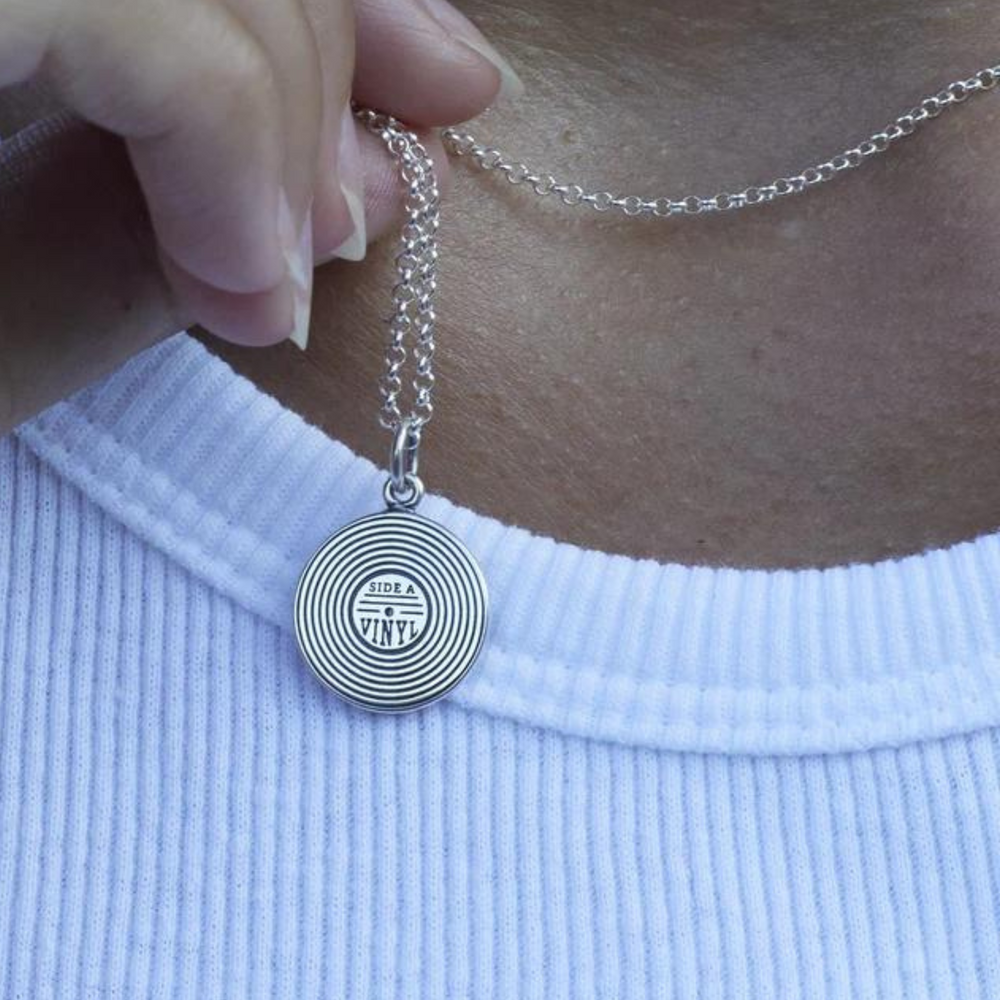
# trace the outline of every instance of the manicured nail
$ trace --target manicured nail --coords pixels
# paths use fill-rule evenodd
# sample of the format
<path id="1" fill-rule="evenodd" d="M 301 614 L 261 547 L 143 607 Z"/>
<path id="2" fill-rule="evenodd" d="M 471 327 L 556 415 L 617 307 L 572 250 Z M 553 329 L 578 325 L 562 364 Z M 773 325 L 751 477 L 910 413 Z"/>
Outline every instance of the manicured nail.
<path id="1" fill-rule="evenodd" d="M 281 217 L 279 225 L 284 245 L 284 253 L 289 277 L 292 283 L 294 308 L 293 327 L 289 339 L 304 351 L 308 343 L 313 275 L 313 257 L 311 212 L 307 211 L 304 222 L 296 233 L 292 212 L 287 198 L 283 194 L 280 209 Z"/>
<path id="2" fill-rule="evenodd" d="M 342 113 L 339 131 L 337 159 L 337 169 L 340 186 L 351 220 L 352 232 L 340 245 L 319 255 L 321 263 L 333 258 L 357 261 L 364 259 L 367 248 L 367 238 L 364 208 L 364 176 L 363 163 L 357 135 L 357 126 L 349 103 Z"/>
<path id="3" fill-rule="evenodd" d="M 494 103 L 519 99 L 524 93 L 524 85 L 507 61 L 485 37 L 471 21 L 445 0 L 422 0 L 425 6 L 435 20 L 452 36 L 472 49 L 492 64 L 498 71 L 500 78 L 500 88 Z"/>

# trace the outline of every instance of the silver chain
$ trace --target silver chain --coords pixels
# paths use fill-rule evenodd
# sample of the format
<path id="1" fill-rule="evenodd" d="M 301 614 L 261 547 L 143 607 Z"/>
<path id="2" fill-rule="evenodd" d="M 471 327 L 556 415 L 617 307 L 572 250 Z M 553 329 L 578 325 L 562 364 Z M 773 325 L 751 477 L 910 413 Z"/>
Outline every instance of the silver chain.
<path id="1" fill-rule="evenodd" d="M 382 426 L 395 432 L 405 427 L 414 453 L 419 443 L 420 431 L 433 415 L 435 328 L 436 315 L 434 305 L 438 254 L 439 192 L 433 162 L 416 135 L 390 116 L 359 108 L 355 114 L 367 128 L 382 139 L 396 162 L 405 187 L 405 220 L 395 260 L 397 276 L 392 292 L 393 311 L 389 318 L 384 370 L 379 382 L 382 403 L 379 419 Z M 413 355 L 415 370 L 411 382 L 413 401 L 411 412 L 405 418 L 400 407 L 400 396 L 403 390 L 403 373 L 409 352 Z"/>
<path id="2" fill-rule="evenodd" d="M 617 209 L 626 215 L 664 217 L 728 211 L 768 203 L 786 196 L 800 193 L 856 168 L 873 156 L 880 154 L 949 108 L 962 103 L 972 95 L 994 89 L 1000 81 L 1000 64 L 980 71 L 970 78 L 953 82 L 863 141 L 824 161 L 793 175 L 780 177 L 768 183 L 749 186 L 735 192 L 724 191 L 711 196 L 689 195 L 677 198 L 663 197 L 648 198 L 637 195 L 617 195 L 607 190 L 589 191 L 579 184 L 562 182 L 550 174 L 539 173 L 523 163 L 511 160 L 499 150 L 479 142 L 472 134 L 453 128 L 443 129 L 442 136 L 446 149 L 456 156 L 469 158 L 478 168 L 503 174 L 511 185 L 526 185 L 539 197 L 554 195 L 568 206 L 584 205 L 601 212 Z"/>
<path id="3" fill-rule="evenodd" d="M 357 118 L 386 144 L 405 184 L 405 220 L 395 261 L 397 276 L 392 293 L 393 312 L 389 318 L 384 369 L 379 381 L 382 404 L 379 415 L 380 425 L 394 432 L 392 475 L 387 486 L 387 499 L 400 506 L 414 506 L 423 490 L 416 473 L 421 430 L 433 416 L 436 272 L 438 259 L 439 193 L 433 162 L 417 136 L 391 116 L 365 109 L 356 109 Z M 451 127 L 441 131 L 445 147 L 456 156 L 469 158 L 478 168 L 503 174 L 511 185 L 526 185 L 539 196 L 555 195 L 568 206 L 585 205 L 601 213 L 617 208 L 626 215 L 664 217 L 728 211 L 766 203 L 810 189 L 855 168 L 917 130 L 932 119 L 975 94 L 993 90 L 1000 82 L 999 65 L 981 70 L 971 78 L 952 83 L 856 145 L 797 174 L 707 197 L 697 196 L 644 198 L 638 195 L 616 195 L 607 190 L 588 192 L 579 184 L 562 182 L 549 174 L 538 174 L 525 164 L 510 160 L 497 149 L 481 143 L 471 134 Z M 404 416 L 400 404 L 407 359 L 413 353 L 412 409 Z"/>

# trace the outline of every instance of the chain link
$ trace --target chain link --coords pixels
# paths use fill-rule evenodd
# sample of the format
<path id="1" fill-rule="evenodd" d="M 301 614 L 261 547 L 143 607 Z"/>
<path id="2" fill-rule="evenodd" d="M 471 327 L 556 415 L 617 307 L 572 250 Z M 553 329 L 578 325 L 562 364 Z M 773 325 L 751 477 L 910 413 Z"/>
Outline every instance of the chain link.
<path id="1" fill-rule="evenodd" d="M 524 163 L 511 160 L 499 150 L 479 142 L 472 134 L 453 128 L 443 129 L 442 136 L 446 149 L 454 155 L 467 158 L 482 170 L 499 172 L 513 185 L 525 185 L 540 197 L 555 195 L 568 206 L 586 205 L 598 212 L 617 210 L 628 216 L 647 216 L 664 217 L 722 212 L 768 203 L 789 195 L 798 194 L 856 168 L 873 156 L 884 152 L 901 139 L 911 135 L 930 120 L 977 93 L 993 90 L 1000 82 L 1000 64 L 980 71 L 970 78 L 954 82 L 895 119 L 892 123 L 851 148 L 794 175 L 781 177 L 765 184 L 752 185 L 735 192 L 724 191 L 712 196 L 689 195 L 678 198 L 666 197 L 646 198 L 636 195 L 618 195 L 606 190 L 589 192 L 579 184 L 562 182 L 550 174 L 539 174 Z"/>
<path id="2" fill-rule="evenodd" d="M 438 254 L 439 192 L 433 162 L 418 137 L 390 116 L 364 109 L 356 109 L 355 115 L 370 131 L 381 138 L 396 162 L 405 187 L 405 220 L 395 261 L 397 276 L 392 292 L 393 313 L 389 317 L 384 370 L 378 384 L 382 399 L 379 421 L 384 428 L 397 431 L 406 419 L 416 447 L 422 428 L 433 416 L 435 329 L 436 315 L 434 305 Z M 405 418 L 400 406 L 407 360 L 411 353 L 414 365 L 412 410 Z"/>

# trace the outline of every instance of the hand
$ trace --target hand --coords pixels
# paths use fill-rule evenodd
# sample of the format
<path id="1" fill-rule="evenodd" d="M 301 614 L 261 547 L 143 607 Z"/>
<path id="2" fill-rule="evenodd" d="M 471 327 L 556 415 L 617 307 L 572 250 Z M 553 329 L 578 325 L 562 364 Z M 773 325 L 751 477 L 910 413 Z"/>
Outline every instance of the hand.
<path id="1" fill-rule="evenodd" d="M 0 86 L 41 79 L 74 114 L 102 130 L 100 134 L 63 115 L 33 126 L 0 145 L 0 352 L 6 371 L 8 424 L 37 408 L 33 386 L 46 382 L 42 404 L 54 395 L 49 370 L 63 340 L 71 339 L 76 366 L 100 337 L 117 343 L 117 350 L 88 356 L 84 368 L 98 372 L 151 337 L 197 322 L 233 342 L 264 345 L 289 336 L 304 345 L 308 324 L 313 260 L 363 257 L 365 242 L 389 224 L 397 197 L 394 185 L 381 184 L 366 193 L 364 174 L 384 154 L 375 138 L 361 133 L 350 113 L 350 99 L 390 112 L 418 127 L 453 123 L 477 114 L 517 80 L 469 21 L 440 0 L 305 0 L 0 0 Z M 428 148 L 444 170 L 441 145 L 428 135 Z M 115 334 L 126 329 L 126 346 Z"/>

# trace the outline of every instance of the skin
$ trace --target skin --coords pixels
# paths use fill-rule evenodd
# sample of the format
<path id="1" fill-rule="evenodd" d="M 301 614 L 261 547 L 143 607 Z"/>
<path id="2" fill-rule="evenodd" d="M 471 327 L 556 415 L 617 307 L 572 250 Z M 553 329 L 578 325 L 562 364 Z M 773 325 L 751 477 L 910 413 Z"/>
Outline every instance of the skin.
<path id="1" fill-rule="evenodd" d="M 543 204 L 499 180 L 459 166 L 444 214 L 438 344 L 439 405 L 422 447 L 422 469 L 431 489 L 484 513 L 584 546 L 680 562 L 763 567 L 823 566 L 900 556 L 996 530 L 1000 516 L 1000 192 L 993 169 L 1000 155 L 1000 100 L 989 94 L 950 114 L 848 178 L 777 205 L 717 218 L 644 223 Z M 707 194 L 801 168 L 852 144 L 950 81 L 997 63 L 1000 11 L 988 0 L 968 0 L 944 8 L 914 0 L 706 3 L 690 0 L 654 7 L 631 0 L 595 5 L 567 0 L 537 0 L 528 11 L 472 0 L 463 7 L 508 57 L 528 88 L 518 105 L 493 114 L 474 131 L 543 171 L 619 191 Z M 258 385 L 361 453 L 383 464 L 389 441 L 375 423 L 383 314 L 392 276 L 389 245 L 360 265 L 336 265 L 317 274 L 311 343 L 305 355 L 286 344 L 258 352 L 205 341 Z"/>
<path id="2" fill-rule="evenodd" d="M 0 0 L 0 432 L 8 429 L 116 365 L 142 347 L 196 321 L 231 341 L 260 346 L 292 338 L 303 344 L 308 328 L 314 260 L 355 259 L 398 216 L 401 193 L 384 179 L 390 157 L 351 115 L 350 97 L 396 114 L 420 129 L 443 174 L 447 173 L 443 151 L 430 127 L 474 117 L 510 87 L 510 72 L 472 23 L 443 0 L 130 0 Z"/>
<path id="3" fill-rule="evenodd" d="M 971 102 L 850 177 L 778 205 L 717 218 L 646 223 L 571 211 L 459 166 L 445 206 L 439 307 L 438 408 L 422 449 L 422 469 L 431 489 L 485 513 L 582 545 L 665 560 L 748 566 L 829 565 L 910 553 L 995 530 L 1000 510 L 998 288 L 1000 279 L 1000 192 L 993 180 L 1000 144 L 1000 100 L 992 94 Z M 1000 11 L 984 0 L 939 7 L 912 0 L 781 0 L 769 5 L 678 0 L 663 8 L 622 0 L 601 5 L 541 0 L 526 11 L 476 0 L 463 6 L 512 61 L 528 88 L 519 104 L 492 113 L 475 131 L 540 169 L 614 190 L 702 194 L 795 170 L 850 144 L 945 83 L 995 62 Z M 163 279 L 127 262 L 155 254 L 154 238 L 133 209 L 142 202 L 119 149 L 69 124 L 51 161 L 32 156 L 27 184 L 0 178 L 0 413 L 9 427 L 185 321 Z M 388 440 L 375 421 L 383 316 L 392 276 L 389 244 L 360 264 L 337 263 L 317 271 L 310 347 L 239 348 L 203 338 L 266 391 L 366 456 L 384 463 Z M 369 150 L 364 173 L 370 236 L 390 227 L 388 166 Z"/>

